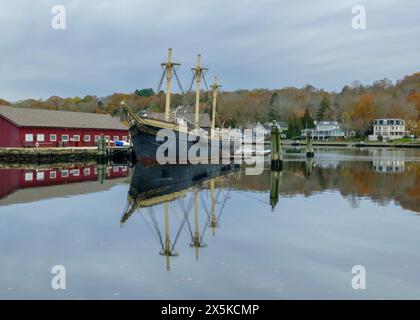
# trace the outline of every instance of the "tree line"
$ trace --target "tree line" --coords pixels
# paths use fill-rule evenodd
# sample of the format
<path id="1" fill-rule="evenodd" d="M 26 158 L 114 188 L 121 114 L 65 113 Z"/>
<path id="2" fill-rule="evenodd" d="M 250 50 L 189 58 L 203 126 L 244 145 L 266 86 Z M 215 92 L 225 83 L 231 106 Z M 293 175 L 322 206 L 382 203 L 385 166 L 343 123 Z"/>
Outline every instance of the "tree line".
<path id="1" fill-rule="evenodd" d="M 217 120 L 219 126 L 228 127 L 251 127 L 258 122 L 267 123 L 273 120 L 287 122 L 289 126 L 290 135 L 298 135 L 303 128 L 310 128 L 314 126 L 313 120 L 336 120 L 341 122 L 344 130 L 352 131 L 358 136 L 365 136 L 372 131 L 372 121 L 376 118 L 401 118 L 406 120 L 407 126 L 414 134 L 420 135 L 420 72 L 405 77 L 395 83 L 388 79 L 379 80 L 369 85 L 364 85 L 358 81 L 354 81 L 349 85 L 344 86 L 340 92 L 330 92 L 307 85 L 302 88 L 288 87 L 276 90 L 262 89 L 227 91 L 221 93 L 218 102 Z M 82 97 L 71 97 L 65 98 L 53 96 L 45 100 L 30 99 L 14 102 L 9 102 L 0 98 L 0 105 L 12 105 L 16 107 L 100 113 L 107 113 L 117 116 L 121 110 L 121 100 L 125 101 L 138 111 L 146 109 L 158 112 L 164 111 L 165 97 L 165 92 L 155 92 L 150 88 L 136 90 L 131 93 L 117 93 L 104 97 L 89 95 Z M 175 92 L 171 97 L 171 108 L 187 104 L 193 107 L 194 101 L 194 93 L 180 94 Z M 209 92 L 202 91 L 200 105 L 201 112 L 211 113 L 211 96 Z"/>

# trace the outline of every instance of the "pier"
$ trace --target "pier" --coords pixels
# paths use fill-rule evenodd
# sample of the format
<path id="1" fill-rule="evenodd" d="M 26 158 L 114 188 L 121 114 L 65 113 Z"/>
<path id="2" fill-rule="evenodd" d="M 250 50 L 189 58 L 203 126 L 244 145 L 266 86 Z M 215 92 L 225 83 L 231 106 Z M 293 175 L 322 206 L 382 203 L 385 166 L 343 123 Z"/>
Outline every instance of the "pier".
<path id="1" fill-rule="evenodd" d="M 96 161 L 103 162 L 108 161 L 115 162 L 119 162 L 122 160 L 133 160 L 134 156 L 131 147 L 124 147 L 104 146 L 100 148 L 96 147 L 84 147 L 70 148 L 66 147 L 62 148 L 0 148 L 0 163 L 36 163 L 40 164 L 53 163 L 84 162 Z"/>

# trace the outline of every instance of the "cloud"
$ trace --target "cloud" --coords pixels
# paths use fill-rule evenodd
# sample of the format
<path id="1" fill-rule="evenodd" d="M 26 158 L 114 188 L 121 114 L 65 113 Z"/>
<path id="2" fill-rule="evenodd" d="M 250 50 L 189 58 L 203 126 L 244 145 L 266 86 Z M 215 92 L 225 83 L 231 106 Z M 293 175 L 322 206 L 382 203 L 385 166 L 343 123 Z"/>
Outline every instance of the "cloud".
<path id="1" fill-rule="evenodd" d="M 420 5 L 411 1 L 397 1 L 393 0 L 373 2 L 348 0 L 336 2 L 324 0 L 308 1 L 290 1 L 268 0 L 261 1 L 203 0 L 194 2 L 186 0 L 169 1 L 101 0 L 64 0 L 60 2 L 67 10 L 67 30 L 61 31 L 51 29 L 51 8 L 58 2 L 47 0 L 38 1 L 34 4 L 23 0 L 0 3 L 0 29 L 2 33 L 0 66 L 3 76 L 0 86 L 0 97 L 13 100 L 32 97 L 45 98 L 54 95 L 69 96 L 91 94 L 102 96 L 118 92 L 130 92 L 137 88 L 154 86 L 160 75 L 160 62 L 165 59 L 167 47 L 174 47 L 174 57 L 182 63 L 180 74 L 184 82 L 188 82 L 196 54 L 201 53 L 205 64 L 210 67 L 209 76 L 218 73 L 226 90 L 243 88 L 296 86 L 300 87 L 308 83 L 329 90 L 338 90 L 345 84 L 357 79 L 365 83 L 385 77 L 397 79 L 420 70 L 420 63 L 418 59 L 420 27 L 417 17 Z M 357 32 L 351 28 L 352 6 L 359 3 L 365 4 L 367 11 L 367 30 Z"/>

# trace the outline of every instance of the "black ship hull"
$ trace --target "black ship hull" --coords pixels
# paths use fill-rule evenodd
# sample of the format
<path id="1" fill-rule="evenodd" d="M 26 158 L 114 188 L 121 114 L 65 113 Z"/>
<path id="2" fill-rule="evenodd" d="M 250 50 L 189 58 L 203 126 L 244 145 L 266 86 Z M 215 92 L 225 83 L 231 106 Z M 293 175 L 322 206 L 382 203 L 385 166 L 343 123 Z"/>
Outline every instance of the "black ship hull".
<path id="1" fill-rule="evenodd" d="M 136 125 L 131 126 L 129 130 L 133 147 L 137 161 L 145 165 L 160 164 L 195 164 L 189 155 L 192 148 L 198 152 L 194 152 L 195 159 L 200 159 L 201 163 L 210 163 L 215 164 L 220 163 L 229 163 L 235 154 L 235 150 L 239 148 L 233 140 L 223 141 L 218 139 L 202 138 L 176 130 L 172 130 L 174 135 L 173 139 L 166 139 L 163 141 L 158 141 L 157 136 L 157 132 L 163 128 L 145 124 L 140 126 Z M 172 150 L 164 154 L 164 159 L 166 163 L 159 159 L 158 154 L 162 154 L 158 148 L 165 143 L 165 148 Z"/>

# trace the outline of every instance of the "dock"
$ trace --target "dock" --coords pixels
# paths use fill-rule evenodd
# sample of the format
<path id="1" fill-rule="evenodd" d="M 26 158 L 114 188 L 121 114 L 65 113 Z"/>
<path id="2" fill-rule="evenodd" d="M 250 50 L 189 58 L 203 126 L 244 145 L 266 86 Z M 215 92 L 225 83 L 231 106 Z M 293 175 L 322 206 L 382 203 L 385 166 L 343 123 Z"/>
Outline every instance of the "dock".
<path id="1" fill-rule="evenodd" d="M 40 164 L 51 163 L 86 162 L 96 161 L 96 162 L 128 160 L 132 160 L 133 154 L 131 147 L 115 147 L 114 146 L 101 149 L 94 147 L 78 147 L 72 148 L 66 147 L 62 148 L 58 147 L 48 148 L 0 148 L 0 162 L 5 163 L 36 163 Z"/>

